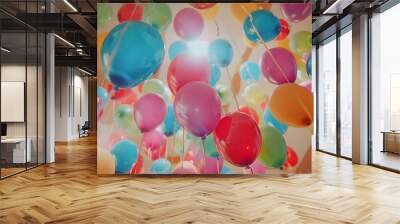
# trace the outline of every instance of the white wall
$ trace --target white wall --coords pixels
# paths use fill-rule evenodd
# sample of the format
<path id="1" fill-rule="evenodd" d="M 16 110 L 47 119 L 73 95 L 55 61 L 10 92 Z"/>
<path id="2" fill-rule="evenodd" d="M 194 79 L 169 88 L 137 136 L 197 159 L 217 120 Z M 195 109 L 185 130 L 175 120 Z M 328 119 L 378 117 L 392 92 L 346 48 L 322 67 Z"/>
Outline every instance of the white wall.
<path id="1" fill-rule="evenodd" d="M 69 141 L 78 138 L 78 124 L 83 125 L 88 119 L 88 78 L 82 75 L 85 75 L 75 68 L 67 67 L 56 67 L 55 72 L 55 141 Z"/>

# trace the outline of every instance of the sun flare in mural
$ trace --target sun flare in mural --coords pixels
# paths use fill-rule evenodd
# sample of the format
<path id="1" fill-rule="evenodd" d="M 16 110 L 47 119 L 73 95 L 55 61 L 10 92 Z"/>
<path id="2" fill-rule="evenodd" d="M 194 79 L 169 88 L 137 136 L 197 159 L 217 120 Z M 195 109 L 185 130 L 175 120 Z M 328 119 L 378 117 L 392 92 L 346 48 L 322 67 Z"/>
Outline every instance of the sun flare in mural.
<path id="1" fill-rule="evenodd" d="M 98 43 L 98 84 L 97 95 L 98 142 L 97 157 L 98 174 L 278 174 L 311 172 L 311 138 L 313 131 L 313 99 L 311 75 L 311 4 L 306 3 L 114 3 L 97 3 Z"/>

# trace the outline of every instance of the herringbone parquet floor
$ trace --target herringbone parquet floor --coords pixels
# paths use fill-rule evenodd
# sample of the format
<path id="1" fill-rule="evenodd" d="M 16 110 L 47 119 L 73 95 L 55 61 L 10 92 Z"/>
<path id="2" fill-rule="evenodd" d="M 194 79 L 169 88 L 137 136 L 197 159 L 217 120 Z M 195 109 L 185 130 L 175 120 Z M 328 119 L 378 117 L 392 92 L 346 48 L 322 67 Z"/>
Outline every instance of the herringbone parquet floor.
<path id="1" fill-rule="evenodd" d="M 348 161 L 320 153 L 313 153 L 313 175 L 297 175 L 286 178 L 278 176 L 189 177 L 97 177 L 96 172 L 96 141 L 93 137 L 68 144 L 57 145 L 57 163 L 43 166 L 4 180 L 0 182 L 0 223 L 179 223 L 349 223 L 400 223 L 400 175 L 384 171 L 373 167 L 353 165 Z"/>

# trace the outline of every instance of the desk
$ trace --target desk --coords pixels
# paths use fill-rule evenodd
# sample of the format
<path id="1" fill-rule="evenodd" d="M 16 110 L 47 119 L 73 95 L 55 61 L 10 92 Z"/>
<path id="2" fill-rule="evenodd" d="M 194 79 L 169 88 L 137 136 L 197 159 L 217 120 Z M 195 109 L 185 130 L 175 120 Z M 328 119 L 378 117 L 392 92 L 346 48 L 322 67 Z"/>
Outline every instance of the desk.
<path id="1" fill-rule="evenodd" d="M 400 154 L 400 132 L 396 131 L 385 131 L 381 132 L 383 135 L 383 148 L 382 152 L 390 152 L 398 154 Z"/>
<path id="2" fill-rule="evenodd" d="M 28 138 L 26 142 L 28 142 L 25 152 L 25 138 L 4 138 L 6 139 L 1 139 L 2 151 L 2 157 L 6 159 L 7 162 L 14 163 L 22 163 L 31 162 L 31 145 L 32 143 L 30 138 Z M 7 156 L 7 154 L 12 154 L 12 159 L 11 161 L 11 156 Z M 3 151 L 5 155 L 4 157 L 3 155 Z"/>

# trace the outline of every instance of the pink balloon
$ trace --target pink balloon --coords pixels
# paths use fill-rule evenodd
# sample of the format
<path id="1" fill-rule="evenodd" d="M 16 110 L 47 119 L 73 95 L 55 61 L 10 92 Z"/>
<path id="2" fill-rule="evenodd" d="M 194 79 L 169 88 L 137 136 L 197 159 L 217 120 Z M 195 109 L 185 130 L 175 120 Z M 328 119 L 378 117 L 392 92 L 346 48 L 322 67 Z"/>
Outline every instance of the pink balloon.
<path id="1" fill-rule="evenodd" d="M 202 82 L 191 82 L 183 86 L 177 93 L 174 102 L 174 110 L 178 123 L 186 129 L 192 134 L 203 139 L 214 130 L 221 116 L 221 102 L 215 90 L 209 85 Z"/>
<path id="2" fill-rule="evenodd" d="M 292 53 L 288 50 L 284 48 L 273 48 L 269 50 L 266 50 L 261 59 L 261 70 L 264 76 L 269 81 L 274 84 L 294 83 L 296 79 L 297 73 L 297 65 L 296 60 Z"/>
<path id="3" fill-rule="evenodd" d="M 262 163 L 257 160 L 253 162 L 250 166 L 251 170 L 250 169 L 250 174 L 252 169 L 253 174 L 266 174 L 267 169 L 266 168 Z"/>
<path id="4" fill-rule="evenodd" d="M 290 21 L 295 23 L 299 22 L 303 20 L 309 16 L 311 16 L 311 13 L 312 7 L 311 3 L 281 3 L 280 6 L 281 6 L 281 10 L 284 16 Z"/>
<path id="5" fill-rule="evenodd" d="M 164 134 L 157 130 L 151 130 L 153 131 L 146 132 L 143 134 L 142 141 L 142 145 L 144 148 L 146 153 L 150 156 L 152 160 L 155 160 L 161 157 L 164 157 L 165 153 L 166 136 Z"/>
<path id="6" fill-rule="evenodd" d="M 221 171 L 223 167 L 223 158 L 214 158 L 206 156 L 202 148 L 194 144 L 192 144 L 189 148 L 187 153 L 184 158 L 185 161 L 191 161 L 197 167 L 201 174 L 219 174 Z"/>
<path id="7" fill-rule="evenodd" d="M 184 162 L 177 165 L 173 172 L 175 174 L 198 174 L 199 172 L 196 168 L 192 162 L 184 161 Z"/>
<path id="8" fill-rule="evenodd" d="M 152 93 L 148 93 L 140 98 L 136 103 L 134 107 L 134 118 L 136 122 L 138 127 L 142 132 L 146 132 L 154 129 L 163 122 L 166 115 L 167 110 L 167 106 L 163 98 L 156 94 Z"/>
<path id="9" fill-rule="evenodd" d="M 178 36 L 188 41 L 198 38 L 201 34 L 203 30 L 204 26 L 204 22 L 202 16 L 195 9 L 189 8 L 184 8 L 177 13 L 174 19 L 173 25 L 174 29 Z"/>

